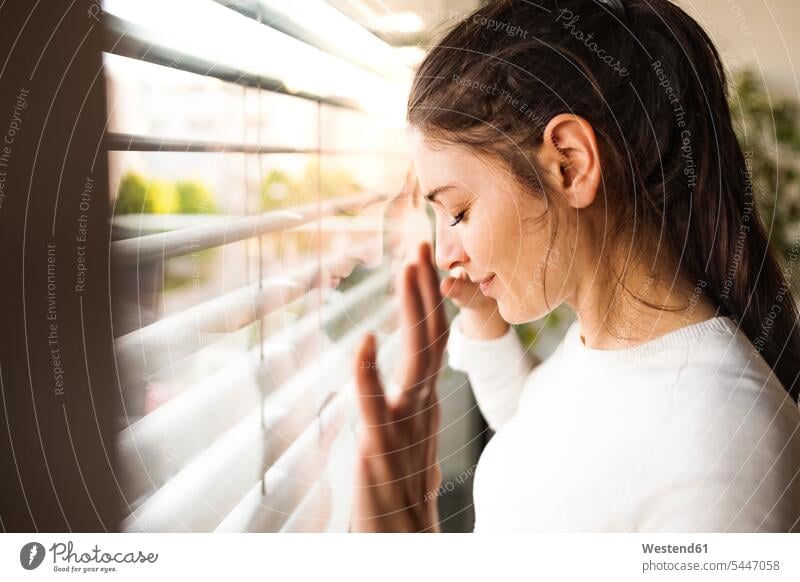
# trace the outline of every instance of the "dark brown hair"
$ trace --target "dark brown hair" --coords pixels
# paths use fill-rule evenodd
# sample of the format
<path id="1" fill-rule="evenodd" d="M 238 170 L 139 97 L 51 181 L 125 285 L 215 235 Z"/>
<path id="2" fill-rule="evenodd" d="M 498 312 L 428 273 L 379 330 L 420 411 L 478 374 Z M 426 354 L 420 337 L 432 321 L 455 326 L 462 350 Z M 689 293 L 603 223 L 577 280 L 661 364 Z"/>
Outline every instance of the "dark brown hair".
<path id="1" fill-rule="evenodd" d="M 417 71 L 409 99 L 408 122 L 432 141 L 462 145 L 501 161 L 523 187 L 533 193 L 551 195 L 532 154 L 541 143 L 547 122 L 562 112 L 584 117 L 593 126 L 600 151 L 603 181 L 598 197 L 613 221 L 605 235 L 616 241 L 624 235 L 630 250 L 653 257 L 653 264 L 675 266 L 672 274 L 705 295 L 718 307 L 718 312 L 735 320 L 796 402 L 800 391 L 800 337 L 796 302 L 766 237 L 765 229 L 755 207 L 749 165 L 733 129 L 728 103 L 726 78 L 718 52 L 704 30 L 682 10 L 667 0 L 628 0 L 608 2 L 572 0 L 548 1 L 501 0 L 491 3 L 459 21 L 427 55 Z M 612 274 L 626 293 L 625 272 Z"/>

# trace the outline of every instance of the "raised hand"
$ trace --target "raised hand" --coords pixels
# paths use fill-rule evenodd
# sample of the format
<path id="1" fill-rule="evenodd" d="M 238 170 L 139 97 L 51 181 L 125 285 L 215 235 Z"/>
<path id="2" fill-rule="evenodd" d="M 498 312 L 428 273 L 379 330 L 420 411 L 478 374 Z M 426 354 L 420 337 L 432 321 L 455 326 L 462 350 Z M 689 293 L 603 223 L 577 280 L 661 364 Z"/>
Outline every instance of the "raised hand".
<path id="1" fill-rule="evenodd" d="M 363 340 L 357 352 L 355 364 L 356 386 L 363 426 L 359 441 L 355 494 L 351 519 L 351 532 L 438 532 L 438 515 L 434 493 L 440 484 L 441 477 L 437 461 L 437 438 L 440 415 L 435 383 L 442 364 L 442 357 L 447 342 L 448 328 L 437 275 L 432 262 L 430 245 L 425 243 L 420 246 L 417 263 L 407 266 L 402 274 L 399 292 L 403 341 L 403 351 L 399 365 L 399 391 L 393 398 L 386 395 L 378 375 L 376 355 L 377 349 L 375 337 L 369 333 Z"/>
<path id="2" fill-rule="evenodd" d="M 472 282 L 463 269 L 458 275 L 446 277 L 441 284 L 441 291 L 446 297 L 454 302 L 460 309 L 461 330 L 468 336 L 477 339 L 492 339 L 502 336 L 508 329 L 508 323 L 504 321 L 500 315 L 497 303 L 494 298 L 483 295 L 478 284 Z"/>

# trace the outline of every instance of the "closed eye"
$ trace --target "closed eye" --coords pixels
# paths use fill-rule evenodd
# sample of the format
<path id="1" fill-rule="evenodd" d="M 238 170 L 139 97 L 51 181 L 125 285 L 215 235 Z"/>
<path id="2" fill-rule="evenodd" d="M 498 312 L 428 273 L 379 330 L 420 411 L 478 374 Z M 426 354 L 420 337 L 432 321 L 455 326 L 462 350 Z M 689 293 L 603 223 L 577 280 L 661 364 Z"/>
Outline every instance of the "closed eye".
<path id="1" fill-rule="evenodd" d="M 453 220 L 450 224 L 450 226 L 454 226 L 461 222 L 464 218 L 466 213 L 466 211 L 462 211 L 455 216 Z"/>

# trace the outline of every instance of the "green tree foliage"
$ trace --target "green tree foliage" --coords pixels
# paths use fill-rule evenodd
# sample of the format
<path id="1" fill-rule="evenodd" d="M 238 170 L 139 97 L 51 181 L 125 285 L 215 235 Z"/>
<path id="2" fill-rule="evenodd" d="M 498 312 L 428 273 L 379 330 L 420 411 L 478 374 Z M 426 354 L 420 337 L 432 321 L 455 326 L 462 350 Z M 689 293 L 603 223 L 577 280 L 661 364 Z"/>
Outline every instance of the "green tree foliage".
<path id="1" fill-rule="evenodd" d="M 183 214 L 210 214 L 216 212 L 213 195 L 204 184 L 196 180 L 179 182 L 176 185 L 179 202 L 179 212 Z"/>
<path id="2" fill-rule="evenodd" d="M 262 211 L 270 211 L 315 202 L 319 191 L 321 199 L 327 199 L 359 193 L 363 191 L 362 187 L 352 176 L 349 172 L 343 169 L 323 166 L 320 172 L 316 163 L 310 163 L 299 178 L 293 178 L 281 170 L 271 170 L 264 179 L 262 186 Z"/>
<path id="3" fill-rule="evenodd" d="M 128 172 L 121 178 L 114 210 L 116 215 L 129 214 L 167 214 L 176 213 L 185 214 L 212 213 L 216 212 L 213 194 L 201 183 L 197 181 L 184 181 L 175 183 L 164 180 L 149 180 L 141 175 L 133 172 Z"/>

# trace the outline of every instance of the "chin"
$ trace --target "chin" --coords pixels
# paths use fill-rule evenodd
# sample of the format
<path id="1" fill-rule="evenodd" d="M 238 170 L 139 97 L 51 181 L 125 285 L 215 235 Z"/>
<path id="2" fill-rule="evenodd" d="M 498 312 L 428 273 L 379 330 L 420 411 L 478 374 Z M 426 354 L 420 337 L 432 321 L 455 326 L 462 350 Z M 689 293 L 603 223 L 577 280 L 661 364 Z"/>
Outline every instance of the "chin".
<path id="1" fill-rule="evenodd" d="M 502 318 L 508 323 L 514 325 L 525 323 L 532 320 L 525 317 L 524 310 L 520 309 L 521 306 L 517 303 L 508 300 L 508 298 L 497 299 L 498 310 Z M 508 307 L 511 302 L 512 308 Z"/>
<path id="2" fill-rule="evenodd" d="M 539 308 L 532 306 L 524 306 L 518 301 L 506 297 L 497 300 L 498 306 L 498 310 L 503 320 L 512 325 L 518 325 L 532 322 L 543 318 L 549 314 L 555 307 L 549 310 L 543 306 Z"/>

